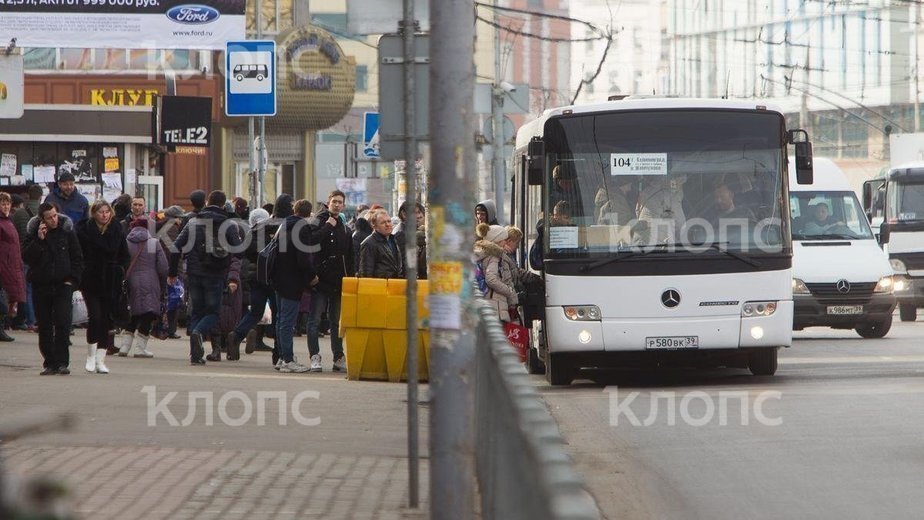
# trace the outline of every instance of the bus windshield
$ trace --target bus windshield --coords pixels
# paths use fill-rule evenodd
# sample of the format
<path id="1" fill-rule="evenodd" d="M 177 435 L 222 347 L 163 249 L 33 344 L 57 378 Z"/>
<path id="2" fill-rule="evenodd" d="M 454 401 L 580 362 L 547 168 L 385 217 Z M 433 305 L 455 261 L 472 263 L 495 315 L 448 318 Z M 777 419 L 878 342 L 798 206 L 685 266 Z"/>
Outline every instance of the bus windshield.
<path id="1" fill-rule="evenodd" d="M 544 132 L 548 162 L 544 188 L 545 206 L 549 214 L 544 250 L 550 258 L 598 258 L 625 251 L 638 253 L 703 252 L 718 249 L 748 254 L 780 253 L 788 246 L 781 209 L 785 159 L 783 147 L 783 119 L 779 113 L 735 110 L 684 109 L 611 112 L 550 118 Z"/>

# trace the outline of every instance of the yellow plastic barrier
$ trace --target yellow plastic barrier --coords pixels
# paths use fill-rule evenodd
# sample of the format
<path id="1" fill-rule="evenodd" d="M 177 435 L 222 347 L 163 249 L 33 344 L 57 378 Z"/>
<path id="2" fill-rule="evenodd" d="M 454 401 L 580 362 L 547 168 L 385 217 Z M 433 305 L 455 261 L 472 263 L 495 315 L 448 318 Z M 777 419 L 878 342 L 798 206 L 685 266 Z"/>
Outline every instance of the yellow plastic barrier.
<path id="1" fill-rule="evenodd" d="M 345 278 L 343 282 L 340 327 L 340 335 L 344 338 L 348 379 L 385 380 L 395 382 L 406 380 L 407 331 L 406 326 L 406 280 L 400 279 Z M 427 302 L 429 287 L 426 280 L 420 280 L 418 285 L 418 378 L 422 381 L 428 380 L 429 348 L 429 334 L 425 327 L 429 317 Z"/>

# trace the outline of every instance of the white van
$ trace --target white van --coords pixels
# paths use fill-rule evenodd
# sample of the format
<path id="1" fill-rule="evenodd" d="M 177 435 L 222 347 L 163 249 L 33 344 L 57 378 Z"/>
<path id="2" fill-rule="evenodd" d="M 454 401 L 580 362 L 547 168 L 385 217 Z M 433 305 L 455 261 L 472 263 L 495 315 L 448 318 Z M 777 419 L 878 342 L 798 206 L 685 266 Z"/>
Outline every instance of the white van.
<path id="1" fill-rule="evenodd" d="M 863 338 L 882 338 L 890 330 L 896 300 L 893 290 L 892 270 L 888 258 L 877 242 L 861 206 L 845 175 L 830 159 L 814 158 L 814 184 L 802 185 L 797 184 L 793 160 L 789 163 L 791 224 L 793 248 L 793 269 L 794 331 L 813 326 L 824 326 L 841 329 L 855 329 Z"/>

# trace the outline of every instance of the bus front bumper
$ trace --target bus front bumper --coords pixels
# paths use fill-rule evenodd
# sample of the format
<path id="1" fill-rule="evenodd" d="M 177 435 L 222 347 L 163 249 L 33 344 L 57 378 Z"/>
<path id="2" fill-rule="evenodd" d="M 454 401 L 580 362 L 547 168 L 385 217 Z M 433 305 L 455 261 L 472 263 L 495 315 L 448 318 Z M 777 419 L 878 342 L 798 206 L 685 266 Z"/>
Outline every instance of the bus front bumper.
<path id="1" fill-rule="evenodd" d="M 629 319 L 607 318 L 596 321 L 572 321 L 565 317 L 561 307 L 546 307 L 546 331 L 550 352 L 639 352 L 693 350 L 714 350 L 768 347 L 787 347 L 791 345 L 792 337 L 793 301 L 779 301 L 775 312 L 771 316 L 743 317 L 739 314 L 715 316 L 665 316 L 653 318 L 637 318 Z"/>

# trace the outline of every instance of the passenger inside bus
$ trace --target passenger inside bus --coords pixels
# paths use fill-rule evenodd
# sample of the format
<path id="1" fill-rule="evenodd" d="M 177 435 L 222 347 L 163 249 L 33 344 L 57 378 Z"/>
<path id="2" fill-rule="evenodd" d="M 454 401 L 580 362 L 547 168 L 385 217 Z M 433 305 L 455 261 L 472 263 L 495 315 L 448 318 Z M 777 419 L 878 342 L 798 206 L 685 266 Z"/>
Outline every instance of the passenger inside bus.
<path id="1" fill-rule="evenodd" d="M 637 218 L 635 199 L 632 195 L 633 178 L 629 176 L 612 176 L 604 186 L 599 189 L 594 203 L 599 205 L 596 220 L 598 224 L 607 225 L 626 225 Z"/>

